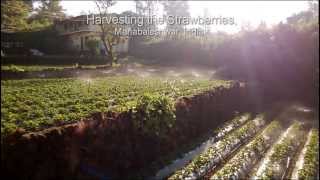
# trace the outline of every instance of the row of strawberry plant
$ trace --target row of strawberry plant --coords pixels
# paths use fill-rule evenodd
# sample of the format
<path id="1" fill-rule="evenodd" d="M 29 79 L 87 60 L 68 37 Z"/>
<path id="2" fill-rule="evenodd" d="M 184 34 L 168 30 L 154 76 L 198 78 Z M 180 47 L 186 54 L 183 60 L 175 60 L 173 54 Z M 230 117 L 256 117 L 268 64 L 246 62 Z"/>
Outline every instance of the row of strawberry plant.
<path id="1" fill-rule="evenodd" d="M 158 171 L 158 172 L 154 178 L 157 179 L 161 179 L 168 176 L 170 174 L 184 166 L 187 162 L 198 154 L 198 152 L 201 152 L 207 149 L 207 147 L 216 142 L 227 135 L 250 120 L 252 115 L 249 113 L 246 113 L 242 114 L 236 114 L 236 116 L 232 119 L 226 122 L 215 130 L 214 129 L 213 136 L 208 139 L 208 140 L 204 142 L 199 146 L 192 150 L 182 156 L 184 158 L 177 159 L 172 162 L 172 163 Z"/>
<path id="2" fill-rule="evenodd" d="M 304 138 L 303 134 L 302 125 L 301 123 L 296 121 L 292 124 L 282 136 L 279 140 L 272 148 L 269 155 L 265 157 L 263 164 L 261 165 L 257 171 L 254 176 L 254 179 L 278 179 L 283 178 L 283 177 L 287 167 L 288 168 L 290 163 L 290 159 L 294 154 L 299 146 L 303 142 Z"/>
<path id="3" fill-rule="evenodd" d="M 238 127 L 239 127 L 249 120 L 251 118 L 251 114 L 247 113 L 244 114 L 240 116 L 237 116 L 230 121 L 226 122 L 222 127 L 217 128 L 214 132 L 215 136 L 214 139 L 219 139 L 223 137 L 228 133 Z"/>
<path id="4" fill-rule="evenodd" d="M 109 110 L 116 111 L 122 111 L 134 107 L 140 96 L 146 93 L 157 94 L 175 99 L 181 96 L 186 96 L 195 94 L 214 89 L 221 86 L 227 88 L 231 85 L 230 81 L 222 81 L 218 80 L 212 81 L 206 80 L 184 79 L 141 78 L 125 76 L 119 77 L 109 77 L 90 79 L 74 79 L 70 78 L 64 79 L 42 79 L 20 80 L 13 80 L 1 81 L 1 125 L 2 135 L 9 134 L 19 127 L 29 131 L 39 130 L 57 124 L 76 121 L 86 117 L 95 112 L 105 112 Z"/>
<path id="5" fill-rule="evenodd" d="M 191 161 L 187 166 L 180 170 L 174 173 L 169 179 L 173 180 L 174 179 L 197 179 L 202 177 L 212 168 L 217 165 L 231 153 L 247 140 L 253 136 L 264 126 L 265 122 L 263 115 L 258 115 L 255 119 L 248 122 L 219 141 L 209 148 L 202 154 L 201 154 Z"/>
<path id="6" fill-rule="evenodd" d="M 266 128 L 262 133 L 257 136 L 247 145 L 228 162 L 224 165 L 222 169 L 215 173 L 210 179 L 235 179 L 244 178 L 244 174 L 245 176 L 263 155 L 264 155 L 266 151 L 277 139 L 281 132 L 281 124 L 277 121 L 272 121 Z"/>
<path id="7" fill-rule="evenodd" d="M 315 179 L 318 168 L 319 162 L 319 131 L 314 129 L 311 132 L 310 139 L 309 143 L 306 146 L 306 151 L 305 155 L 303 159 L 303 164 L 302 169 L 298 170 L 298 179 Z"/>

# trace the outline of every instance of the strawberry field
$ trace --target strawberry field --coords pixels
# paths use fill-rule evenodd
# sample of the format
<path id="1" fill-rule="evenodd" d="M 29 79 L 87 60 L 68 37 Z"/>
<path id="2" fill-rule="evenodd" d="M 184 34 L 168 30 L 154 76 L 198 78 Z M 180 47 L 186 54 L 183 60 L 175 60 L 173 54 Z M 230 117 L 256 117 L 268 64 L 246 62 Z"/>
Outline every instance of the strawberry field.
<path id="1" fill-rule="evenodd" d="M 205 80 L 185 79 L 137 78 L 130 76 L 125 77 L 116 77 L 88 79 L 57 79 L 35 80 L 10 80 L 1 82 L 1 125 L 2 135 L 8 134 L 20 128 L 26 131 L 33 131 L 47 128 L 53 125 L 63 124 L 77 121 L 90 115 L 97 112 L 117 111 L 118 112 L 136 108 L 138 100 L 145 100 L 140 98 L 146 94 L 156 95 L 160 96 L 167 97 L 169 101 L 173 101 L 179 97 L 192 95 L 222 87 L 228 88 L 231 82 L 217 80 L 213 81 Z"/>
<path id="2" fill-rule="evenodd" d="M 113 77 L 45 79 L 5 80 L 1 81 L 1 123 L 3 151 L 2 164 L 8 174 L 14 174 L 16 178 L 44 179 L 68 177 L 79 179 L 105 178 L 138 179 L 150 178 L 175 180 L 183 179 L 313 179 L 318 177 L 318 129 L 302 115 L 310 111 L 299 108 L 289 112 L 294 118 L 280 116 L 282 108 L 270 111 L 266 107 L 253 112 L 248 95 L 246 86 L 234 81 L 197 79 L 193 78 L 115 76 Z M 48 168 L 56 174 L 47 173 Z M 20 169 L 20 173 L 15 174 L 15 169 Z"/>

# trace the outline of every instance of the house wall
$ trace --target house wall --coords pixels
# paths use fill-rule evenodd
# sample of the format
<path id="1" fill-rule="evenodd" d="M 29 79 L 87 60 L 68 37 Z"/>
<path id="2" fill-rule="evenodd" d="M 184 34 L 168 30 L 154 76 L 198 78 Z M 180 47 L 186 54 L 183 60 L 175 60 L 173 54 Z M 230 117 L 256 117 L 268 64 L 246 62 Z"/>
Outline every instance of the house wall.
<path id="1" fill-rule="evenodd" d="M 82 20 L 75 20 L 71 21 L 67 20 L 66 21 L 60 22 L 55 25 L 55 28 L 62 37 L 63 35 L 66 39 L 66 43 L 69 43 L 69 47 L 74 50 L 80 52 L 89 50 L 87 46 L 86 45 L 86 41 L 94 39 L 96 40 L 100 40 L 100 35 L 99 35 L 101 31 L 99 26 L 97 25 L 90 24 L 86 24 L 86 21 Z M 129 40 L 130 39 L 126 38 L 118 44 L 113 47 L 114 51 L 117 53 L 124 53 L 128 52 L 129 44 Z M 105 49 L 103 44 L 101 40 L 99 46 L 99 54 L 101 49 Z M 81 46 L 81 37 L 83 41 Z"/>
<path id="2" fill-rule="evenodd" d="M 89 32 L 85 32 L 87 33 L 80 33 L 74 34 L 69 36 L 70 41 L 68 41 L 73 49 L 78 51 L 85 50 L 83 51 L 88 51 L 89 50 L 87 46 L 86 45 L 86 41 L 93 40 L 98 40 L 100 41 L 98 49 L 101 50 L 101 49 L 105 49 L 102 41 L 97 33 Z M 121 42 L 113 47 L 114 51 L 118 53 L 124 53 L 128 52 L 129 44 L 129 40 L 125 40 Z M 81 49 L 81 37 L 83 40 L 83 49 Z"/>

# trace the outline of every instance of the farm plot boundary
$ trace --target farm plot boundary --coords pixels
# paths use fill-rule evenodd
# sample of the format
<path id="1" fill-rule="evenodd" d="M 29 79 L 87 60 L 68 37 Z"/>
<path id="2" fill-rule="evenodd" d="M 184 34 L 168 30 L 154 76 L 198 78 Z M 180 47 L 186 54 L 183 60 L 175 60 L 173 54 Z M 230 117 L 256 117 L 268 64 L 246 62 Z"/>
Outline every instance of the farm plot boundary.
<path id="1" fill-rule="evenodd" d="M 147 134 L 134 128 L 132 121 L 132 111 L 128 111 L 119 113 L 111 112 L 93 114 L 91 117 L 73 124 L 50 128 L 39 132 L 13 136 L 8 137 L 3 143 L 2 154 L 2 165 L 6 174 L 17 179 L 31 178 L 29 179 L 71 178 L 114 177 L 119 178 L 123 178 L 127 175 L 138 172 L 160 158 L 176 149 L 182 144 L 188 143 L 201 134 L 205 133 L 220 125 L 233 116 L 232 112 L 237 111 L 243 111 L 247 105 L 240 99 L 245 98 L 244 88 L 237 85 L 227 89 L 222 89 L 213 92 L 209 91 L 189 97 L 183 97 L 178 99 L 175 104 L 176 125 L 169 131 L 166 136 L 157 136 L 153 134 Z M 123 172 L 118 174 L 114 172 Z"/>

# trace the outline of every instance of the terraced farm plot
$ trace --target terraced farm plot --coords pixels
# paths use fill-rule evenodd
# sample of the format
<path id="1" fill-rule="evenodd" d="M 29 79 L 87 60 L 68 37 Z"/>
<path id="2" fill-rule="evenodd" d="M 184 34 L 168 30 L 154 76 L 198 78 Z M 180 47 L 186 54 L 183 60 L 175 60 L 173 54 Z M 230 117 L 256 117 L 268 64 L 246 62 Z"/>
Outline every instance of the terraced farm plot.
<path id="1" fill-rule="evenodd" d="M 267 179 L 278 178 L 276 179 L 284 178 L 285 172 L 287 167 L 289 167 L 290 160 L 297 149 L 297 148 L 302 142 L 304 140 L 303 135 L 302 127 L 301 123 L 297 122 L 296 122 L 288 128 L 282 135 L 279 139 L 271 149 L 263 161 L 263 162 L 255 174 L 253 178 L 256 179 Z"/>
<path id="2" fill-rule="evenodd" d="M 217 143 L 213 144 L 209 148 L 193 158 L 188 164 L 166 178 L 170 180 L 185 179 L 208 179 L 212 180 L 229 179 L 295 179 L 317 179 L 318 173 L 318 157 L 319 153 L 318 142 L 318 130 L 314 129 L 310 130 L 301 121 L 294 121 L 289 125 L 277 120 L 272 121 L 268 123 L 263 121 L 263 116 L 259 116 L 250 120 L 238 128 L 222 137 Z M 304 144 L 302 151 L 299 147 Z M 249 141 L 244 140 L 249 139 Z"/>
<path id="3" fill-rule="evenodd" d="M 131 152 L 131 148 L 135 147 L 135 152 L 127 156 L 134 157 L 142 148 L 134 145 L 136 142 L 141 143 L 137 137 L 147 142 L 151 137 L 164 144 L 152 144 L 157 146 L 149 156 L 154 160 L 161 159 L 163 154 L 156 151 L 166 144 L 174 147 L 185 141 L 180 133 L 189 133 L 195 124 L 204 129 L 201 123 L 205 125 L 214 122 L 210 127 L 214 128 L 210 138 L 195 149 L 185 154 L 183 158 L 175 160 L 171 158 L 166 167 L 160 165 L 153 176 L 159 179 L 249 179 L 275 179 L 290 178 L 313 179 L 318 176 L 318 129 L 311 129 L 302 121 L 290 121 L 289 125 L 278 119 L 270 122 L 265 113 L 238 113 L 235 118 L 224 121 L 228 119 L 211 118 L 217 111 L 213 111 L 211 107 L 219 109 L 220 103 L 227 107 L 227 102 L 229 97 L 222 95 L 225 89 L 232 90 L 235 84 L 233 81 L 166 78 L 157 78 L 153 77 L 143 78 L 128 76 L 119 76 L 90 79 L 49 79 L 13 80 L 1 81 L 1 122 L 2 138 L 18 129 L 22 129 L 26 132 L 40 131 L 56 125 L 71 124 L 72 133 L 68 134 L 68 126 L 64 126 L 63 133 L 59 133 L 59 128 L 39 133 L 33 136 L 29 134 L 25 140 L 38 145 L 38 141 L 45 137 L 46 142 L 40 145 L 44 153 L 51 152 L 42 147 L 51 146 L 52 137 L 63 137 L 52 146 L 61 150 L 61 154 L 70 153 L 69 148 L 60 148 L 65 144 L 72 143 L 79 150 L 84 146 L 94 155 L 96 151 L 107 152 L 112 152 L 105 156 L 113 160 L 111 156 L 122 158 L 124 154 Z M 125 112 L 139 112 L 138 108 L 144 108 L 143 113 L 132 114 L 109 121 L 107 117 L 94 119 L 94 123 L 100 124 L 99 129 L 87 122 L 83 127 L 80 123 L 74 123 L 103 112 L 113 112 L 119 114 Z M 174 103 L 185 103 L 189 101 L 193 108 L 188 114 L 193 121 L 186 120 L 184 115 L 178 127 L 172 128 L 170 120 L 177 118 Z M 135 166 L 136 160 L 127 160 L 125 156 L 115 167 L 124 167 L 122 162 Z M 200 114 L 208 111 L 212 114 L 201 117 L 206 121 L 197 120 Z M 124 135 L 130 127 L 137 128 L 130 132 L 136 137 L 132 138 L 129 133 Z M 86 132 L 78 136 L 77 130 L 86 127 Z M 143 162 L 145 155 L 149 152 L 142 152 L 139 157 Z M 182 114 L 189 110 L 188 105 L 184 104 Z M 111 144 L 118 148 L 109 150 L 105 148 Z M 85 144 L 76 144 L 86 140 L 93 143 Z M 92 160 L 100 161 L 100 157 L 91 156 Z M 235 100 L 238 94 L 234 93 L 231 100 Z M 167 126 L 171 128 L 176 131 L 166 131 Z M 10 147 L 5 151 L 10 155 L 11 151 Z M 178 143 L 174 142 L 173 137 L 179 139 Z M 189 99 L 179 98 L 187 96 L 193 97 Z M 30 146 L 32 152 L 38 150 L 31 148 L 37 146 Z M 229 110 L 222 113 L 234 113 Z M 162 136 L 158 134 L 167 134 L 170 136 Z M 118 155 L 113 154 L 113 153 L 121 151 Z M 34 159 L 37 155 L 29 158 Z M 153 156 L 154 152 L 159 154 Z M 125 123 L 126 128 L 122 128 Z M 80 154 L 77 158 L 82 158 Z M 34 172 L 38 171 L 35 167 Z M 178 129 L 182 127 L 186 129 Z"/>
<path id="4" fill-rule="evenodd" d="M 178 159 L 174 161 L 169 165 L 163 169 L 159 170 L 155 177 L 157 179 L 161 179 L 167 176 L 185 165 L 189 161 L 193 158 L 200 152 L 207 151 L 213 144 L 217 142 L 231 132 L 235 130 L 250 120 L 252 115 L 249 113 L 245 113 L 240 115 L 239 115 L 223 124 L 222 126 L 217 128 L 213 133 L 213 137 L 212 137 L 205 142 L 201 144 L 201 146 L 189 152 L 184 154 L 183 158 Z"/>
<path id="5" fill-rule="evenodd" d="M 184 168 L 174 173 L 169 179 L 194 179 L 201 178 L 213 168 L 214 168 L 219 164 L 231 153 L 239 147 L 243 143 L 251 137 L 261 129 L 265 125 L 265 121 L 262 115 L 261 115 L 248 122 L 241 127 L 225 137 L 216 143 L 206 151 L 194 159 Z"/>
<path id="6" fill-rule="evenodd" d="M 309 131 L 307 140 L 297 161 L 295 165 L 295 167 L 292 173 L 292 178 L 297 179 L 312 179 L 316 176 L 319 163 L 319 131 L 315 129 L 313 129 Z"/>
<path id="7" fill-rule="evenodd" d="M 121 111 L 135 107 L 138 99 L 145 93 L 156 94 L 167 98 L 173 100 L 179 97 L 193 95 L 219 87 L 227 88 L 231 85 L 231 81 L 214 80 L 178 79 L 148 78 L 138 78 L 127 76 L 122 77 L 115 77 L 88 79 L 74 79 L 16 80 L 1 81 L 1 124 L 2 136 L 10 133 L 18 128 L 22 128 L 28 131 L 34 131 L 49 127 L 56 124 L 60 124 L 68 122 L 73 122 L 97 112 L 116 111 Z"/>
<path id="8" fill-rule="evenodd" d="M 243 148 L 229 161 L 223 166 L 223 168 L 216 172 L 210 179 L 221 179 L 240 178 L 244 178 L 250 171 L 252 167 L 259 159 L 259 157 L 263 156 L 266 151 L 275 140 L 279 136 L 281 131 L 281 127 L 278 121 L 272 121 L 267 127 L 261 134 L 256 137 L 247 145 Z"/>

